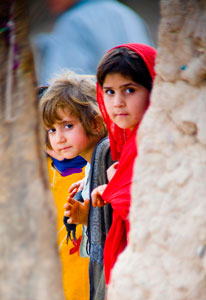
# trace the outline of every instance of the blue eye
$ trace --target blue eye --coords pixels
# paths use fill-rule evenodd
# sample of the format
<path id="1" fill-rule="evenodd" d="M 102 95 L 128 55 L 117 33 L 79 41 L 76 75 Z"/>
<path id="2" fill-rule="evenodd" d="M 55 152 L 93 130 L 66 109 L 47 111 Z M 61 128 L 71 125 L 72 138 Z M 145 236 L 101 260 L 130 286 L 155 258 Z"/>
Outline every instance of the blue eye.
<path id="1" fill-rule="evenodd" d="M 73 125 L 71 124 L 66 124 L 65 127 L 67 129 L 69 129 L 73 127 Z"/>
<path id="2" fill-rule="evenodd" d="M 126 93 L 131 94 L 129 93 L 134 93 L 135 91 L 135 89 L 133 88 L 127 88 L 126 91 Z"/>
<path id="3" fill-rule="evenodd" d="M 110 89 L 108 90 L 106 90 L 105 93 L 109 95 L 113 95 L 115 93 L 114 90 Z"/>
<path id="4" fill-rule="evenodd" d="M 54 133 L 56 131 L 55 128 L 51 128 L 47 130 L 47 133 L 50 134 Z"/>

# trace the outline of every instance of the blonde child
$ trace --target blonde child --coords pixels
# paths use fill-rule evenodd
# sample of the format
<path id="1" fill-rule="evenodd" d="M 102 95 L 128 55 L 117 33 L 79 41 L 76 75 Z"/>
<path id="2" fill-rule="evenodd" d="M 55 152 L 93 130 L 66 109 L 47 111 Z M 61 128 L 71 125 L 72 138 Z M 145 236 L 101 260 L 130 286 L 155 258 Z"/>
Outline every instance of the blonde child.
<path id="1" fill-rule="evenodd" d="M 47 147 L 57 155 L 69 160 L 79 156 L 83 157 L 88 163 L 85 170 L 86 178 L 82 195 L 85 201 L 83 204 L 75 200 L 73 197 L 77 189 L 70 194 L 68 205 L 74 207 L 80 207 L 81 213 L 76 223 L 87 225 L 89 243 L 87 246 L 90 259 L 90 277 L 90 299 L 104 299 L 104 291 L 103 250 L 106 234 L 111 224 L 111 206 L 109 205 L 102 208 L 93 208 L 90 204 L 90 195 L 93 188 L 102 184 L 107 183 L 106 170 L 113 162 L 110 155 L 109 141 L 107 137 L 107 131 L 96 100 L 96 82 L 91 76 L 79 75 L 68 71 L 53 82 L 44 95 L 41 102 L 41 108 L 44 125 L 46 130 L 48 139 L 47 143 Z M 80 291 L 84 283 L 77 279 L 77 283 Z M 75 223 L 75 220 L 70 219 L 68 223 Z M 80 252 L 83 247 L 81 242 Z M 78 299 L 84 299 L 80 295 Z M 71 215 L 66 214 L 67 218 Z M 68 289 L 70 282 L 68 281 Z"/>
<path id="2" fill-rule="evenodd" d="M 85 259 L 79 256 L 79 249 L 82 237 L 82 225 L 75 227 L 66 228 L 63 221 L 64 215 L 64 211 L 63 206 L 68 195 L 68 187 L 85 176 L 85 168 L 86 162 L 83 158 L 79 156 L 69 160 L 65 159 L 62 155 L 57 154 L 53 149 L 46 147 L 48 172 L 51 188 L 54 198 L 57 214 L 57 222 L 58 244 L 59 253 L 62 265 L 62 278 L 65 297 L 66 300 L 78 300 L 80 299 L 89 300 L 89 279 L 88 272 L 89 258 Z M 41 103 L 48 94 L 47 94 L 49 86 L 48 85 L 39 87 L 38 92 Z M 50 87 L 50 91 L 55 96 L 56 91 L 53 87 L 54 81 Z M 48 143 L 48 137 L 46 133 L 46 143 Z M 51 118 L 53 117 L 51 113 Z M 43 97 L 44 93 L 45 97 Z"/>

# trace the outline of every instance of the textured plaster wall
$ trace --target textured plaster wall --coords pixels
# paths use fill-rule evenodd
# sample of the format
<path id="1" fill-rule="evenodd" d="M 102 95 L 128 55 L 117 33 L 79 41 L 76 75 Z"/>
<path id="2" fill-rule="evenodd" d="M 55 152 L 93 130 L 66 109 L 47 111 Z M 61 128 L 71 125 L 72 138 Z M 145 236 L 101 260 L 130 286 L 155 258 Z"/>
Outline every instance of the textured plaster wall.
<path id="1" fill-rule="evenodd" d="M 113 270 L 111 282 L 108 293 L 108 300 L 206 300 L 206 294 L 206 29 L 206 1 L 178 0 L 161 0 L 161 24 L 159 30 L 158 53 L 156 64 L 156 70 L 157 74 L 151 99 L 151 105 L 141 125 L 138 137 L 139 155 L 136 161 L 134 173 L 134 181 L 132 189 L 132 202 L 130 216 L 131 228 L 129 245 L 119 258 Z"/>
<path id="2" fill-rule="evenodd" d="M 0 300 L 64 300 L 62 284 L 61 266 L 58 253 L 56 230 L 56 211 L 48 182 L 45 155 L 43 149 L 43 136 L 41 136 L 39 112 L 36 96 L 35 79 L 32 55 L 29 45 L 26 6 L 23 0 L 13 1 L 1 1 L 0 20 L 7 20 L 10 15 L 10 3 L 14 4 L 13 9 L 13 29 L 8 36 L 1 32 L 0 47 L 0 63 L 1 67 L 0 78 L 0 159 L 1 163 L 0 174 L 1 181 L 0 186 Z M 15 41 L 14 47 L 10 41 Z M 13 67 L 15 61 L 17 68 Z"/>

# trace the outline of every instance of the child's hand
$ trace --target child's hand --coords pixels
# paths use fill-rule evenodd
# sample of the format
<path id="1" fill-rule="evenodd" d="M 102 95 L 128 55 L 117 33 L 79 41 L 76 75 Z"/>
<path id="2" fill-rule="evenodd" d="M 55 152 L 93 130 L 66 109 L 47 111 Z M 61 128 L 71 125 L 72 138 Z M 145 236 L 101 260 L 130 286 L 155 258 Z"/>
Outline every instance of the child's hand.
<path id="1" fill-rule="evenodd" d="M 70 192 L 68 193 L 73 193 L 71 192 L 75 191 L 75 193 L 83 190 L 85 183 L 85 179 L 81 179 L 83 180 L 80 180 L 76 182 L 71 185 L 68 191 Z"/>
<path id="2" fill-rule="evenodd" d="M 107 171 L 107 177 L 108 181 L 110 181 L 114 175 L 118 166 L 119 162 L 116 162 L 110 166 L 107 170 L 106 173 Z"/>
<path id="3" fill-rule="evenodd" d="M 68 224 L 80 224 L 87 225 L 89 208 L 90 203 L 89 199 L 86 199 L 83 203 L 76 200 L 73 197 L 76 192 L 77 191 L 73 191 L 69 196 L 67 199 L 67 203 L 64 205 L 65 211 L 64 215 L 69 218 L 67 221 Z"/>
<path id="4" fill-rule="evenodd" d="M 105 185 L 101 185 L 94 189 L 91 194 L 92 204 L 95 207 L 101 207 L 105 205 L 106 203 L 106 201 L 105 203 L 102 197 L 102 195 L 104 191 L 107 186 L 105 183 Z"/>

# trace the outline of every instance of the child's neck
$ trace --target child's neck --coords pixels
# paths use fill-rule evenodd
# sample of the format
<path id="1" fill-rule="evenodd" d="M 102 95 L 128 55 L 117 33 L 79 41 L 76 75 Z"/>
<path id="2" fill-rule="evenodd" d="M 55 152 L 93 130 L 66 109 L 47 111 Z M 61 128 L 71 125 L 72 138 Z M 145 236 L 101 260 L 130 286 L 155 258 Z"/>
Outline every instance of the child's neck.
<path id="1" fill-rule="evenodd" d="M 83 153 L 79 154 L 89 163 L 91 163 L 93 153 L 96 147 L 99 142 L 103 137 L 95 136 L 94 135 L 94 140 L 89 149 Z"/>

